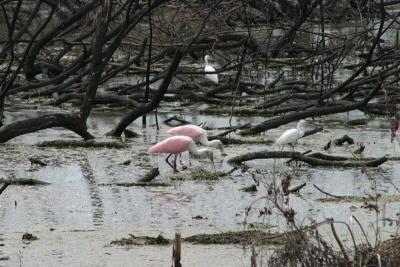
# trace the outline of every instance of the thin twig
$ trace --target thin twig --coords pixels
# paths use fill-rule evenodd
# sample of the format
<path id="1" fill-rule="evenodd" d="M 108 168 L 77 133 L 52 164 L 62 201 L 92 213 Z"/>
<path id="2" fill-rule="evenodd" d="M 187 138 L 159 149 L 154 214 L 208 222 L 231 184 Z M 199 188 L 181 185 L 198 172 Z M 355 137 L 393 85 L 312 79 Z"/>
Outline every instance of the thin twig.
<path id="1" fill-rule="evenodd" d="M 342 196 L 337 196 L 329 193 L 323 190 L 314 184 L 313 185 L 314 187 L 321 192 L 327 195 L 328 196 L 330 196 L 336 198 L 342 198 Z"/>

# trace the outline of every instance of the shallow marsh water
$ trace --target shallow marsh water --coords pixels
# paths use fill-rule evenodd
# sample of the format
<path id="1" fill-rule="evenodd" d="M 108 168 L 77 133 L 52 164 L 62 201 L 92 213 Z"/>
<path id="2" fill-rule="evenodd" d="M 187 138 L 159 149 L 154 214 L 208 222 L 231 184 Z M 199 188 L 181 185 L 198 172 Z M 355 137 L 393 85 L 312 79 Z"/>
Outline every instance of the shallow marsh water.
<path id="1" fill-rule="evenodd" d="M 121 247 L 109 245 L 112 240 L 127 237 L 131 234 L 156 236 L 161 233 L 165 238 L 172 238 L 175 232 L 181 232 L 183 237 L 203 233 L 216 233 L 231 230 L 244 230 L 243 222 L 256 225 L 263 223 L 272 225 L 271 231 L 283 231 L 287 224 L 282 218 L 273 216 L 267 219 L 258 218 L 258 207 L 262 207 L 264 203 L 255 204 L 254 211 L 245 219 L 244 210 L 256 199 L 266 193 L 262 190 L 252 194 L 240 191 L 242 187 L 251 185 L 252 181 L 249 174 L 236 171 L 229 177 L 216 181 L 176 181 L 165 187 L 121 187 L 109 184 L 124 182 L 134 182 L 156 164 L 160 167 L 161 174 L 157 181 L 168 182 L 171 171 L 164 162 L 164 156 L 151 157 L 146 154 L 147 147 L 166 137 L 167 126 L 163 125 L 158 133 L 153 126 L 142 131 L 138 120 L 130 128 L 139 133 L 140 137 L 125 141 L 129 145 L 123 149 L 75 148 L 61 149 L 36 147 L 37 142 L 58 139 L 80 139 L 72 133 L 57 129 L 51 129 L 19 137 L 0 146 L 0 178 L 33 178 L 52 183 L 48 186 L 34 187 L 9 186 L 0 197 L 0 266 L 36 266 L 169 266 L 171 261 L 171 246 L 147 246 Z M 319 221 L 330 217 L 348 222 L 350 214 L 354 214 L 370 231 L 376 219 L 374 213 L 361 208 L 362 202 L 331 203 L 316 201 L 325 196 L 313 188 L 312 183 L 335 195 L 363 196 L 367 193 L 373 193 L 375 184 L 378 192 L 387 195 L 399 195 L 386 178 L 396 185 L 400 184 L 400 163 L 393 161 L 385 163 L 379 168 L 363 172 L 362 168 L 345 169 L 331 168 L 288 167 L 280 160 L 275 164 L 278 170 L 290 172 L 294 178 L 292 184 L 298 184 L 305 181 L 309 184 L 303 189 L 300 197 L 293 196 L 290 203 L 297 213 L 296 218 L 299 223 L 309 224 L 309 218 Z M 302 139 L 295 150 L 302 151 L 310 149 L 320 152 L 327 142 L 346 134 L 366 145 L 364 156 L 380 157 L 384 155 L 399 156 L 399 144 L 390 142 L 389 123 L 382 119 L 371 120 L 366 126 L 346 128 L 340 121 L 362 117 L 361 113 L 352 112 L 308 121 L 324 127 L 324 131 Z M 217 245 L 192 245 L 183 243 L 182 266 L 249 266 L 250 253 L 239 246 Z M 122 115 L 115 113 L 94 113 L 89 122 L 89 130 L 102 141 L 107 139 L 103 137 Z M 224 158 L 217 152 L 217 170 L 226 171 L 232 168 L 226 162 L 230 157 L 250 151 L 279 149 L 273 145 L 242 144 L 225 147 L 228 156 Z M 389 226 L 387 219 L 396 219 L 400 207 L 399 202 L 386 203 L 385 212 L 379 218 L 379 224 L 384 226 L 381 236 L 386 238 L 397 229 L 395 224 Z M 197 123 L 207 121 L 209 126 L 223 127 L 229 125 L 227 117 L 184 115 L 184 119 Z M 265 173 L 263 180 L 270 181 L 274 160 L 255 160 L 246 164 L 262 169 Z M 284 130 L 296 124 L 290 124 L 254 138 L 274 139 Z M 332 147 L 329 153 L 350 155 L 356 146 Z M 265 118 L 234 117 L 233 124 L 257 123 Z M 32 166 L 28 159 L 35 155 L 49 164 L 44 167 Z M 5 115 L 8 121 L 19 119 L 28 112 L 10 112 Z M 40 239 L 26 244 L 21 238 L 26 231 Z M 193 165 L 212 169 L 208 163 L 193 160 Z M 162 113 L 158 116 L 160 121 L 175 114 Z M 127 166 L 119 164 L 130 158 L 133 162 Z M 148 116 L 149 125 L 154 125 L 154 116 Z M 207 218 L 202 220 L 193 219 L 197 214 Z M 44 111 L 37 110 L 28 113 L 33 116 Z M 348 239 L 348 232 L 341 231 L 342 237 Z M 314 128 L 313 124 L 308 124 L 307 129 Z M 357 237 L 359 229 L 353 226 Z"/>

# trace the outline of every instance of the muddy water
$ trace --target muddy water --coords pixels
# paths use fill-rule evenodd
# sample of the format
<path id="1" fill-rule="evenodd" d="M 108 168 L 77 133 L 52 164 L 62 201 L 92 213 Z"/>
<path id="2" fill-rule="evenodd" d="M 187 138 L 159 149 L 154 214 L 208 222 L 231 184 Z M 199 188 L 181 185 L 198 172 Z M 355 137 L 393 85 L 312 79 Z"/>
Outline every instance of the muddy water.
<path id="1" fill-rule="evenodd" d="M 171 246 L 118 247 L 108 245 L 112 240 L 133 235 L 162 235 L 171 239 L 176 231 L 185 236 L 201 233 L 213 233 L 230 230 L 242 230 L 244 221 L 255 224 L 263 223 L 272 225 L 274 231 L 284 230 L 286 223 L 281 217 L 259 218 L 258 211 L 266 202 L 255 202 L 253 212 L 245 219 L 244 209 L 265 192 L 261 190 L 256 194 L 245 193 L 238 189 L 253 184 L 249 174 L 235 171 L 231 177 L 211 182 L 179 181 L 165 187 L 122 187 L 106 185 L 121 182 L 133 182 L 155 165 L 160 166 L 161 174 L 156 180 L 167 183 L 172 172 L 165 164 L 162 156 L 150 157 L 145 152 L 150 145 L 165 138 L 168 127 L 164 125 L 158 133 L 153 126 L 142 131 L 138 121 L 130 128 L 141 134 L 139 138 L 126 141 L 129 146 L 123 149 L 91 149 L 79 148 L 69 149 L 39 148 L 35 144 L 41 141 L 59 139 L 80 139 L 68 131 L 51 129 L 19 137 L 0 147 L 0 177 L 33 178 L 52 183 L 43 187 L 8 187 L 0 197 L 0 266 L 54 266 L 170 266 Z M 331 217 L 348 222 L 352 213 L 363 223 L 373 239 L 372 228 L 377 219 L 374 213 L 361 208 L 362 203 L 322 203 L 315 200 L 325 196 L 313 188 L 313 182 L 325 191 L 338 195 L 362 196 L 366 193 L 398 194 L 386 179 L 398 185 L 400 178 L 400 163 L 388 162 L 378 169 L 363 171 L 359 169 L 289 167 L 281 160 L 276 162 L 276 169 L 293 175 L 293 185 L 305 181 L 309 184 L 302 190 L 301 196 L 291 198 L 290 205 L 296 210 L 298 223 L 309 223 L 310 219 L 321 220 Z M 388 124 L 385 120 L 372 120 L 367 126 L 346 128 L 338 121 L 363 117 L 359 112 L 328 117 L 331 121 L 317 120 L 312 123 L 324 126 L 324 131 L 301 140 L 296 150 L 303 151 L 310 149 L 320 152 L 327 141 L 347 134 L 366 145 L 364 156 L 398 155 L 399 145 L 391 142 Z M 183 266 L 249 266 L 249 252 L 238 246 L 204 246 L 184 244 L 182 262 Z M 101 140 L 106 140 L 102 136 L 117 122 L 121 115 L 113 113 L 95 113 L 90 120 L 90 131 Z M 228 158 L 245 152 L 263 149 L 279 149 L 275 146 L 255 145 L 227 146 L 228 157 L 222 158 L 217 151 L 217 170 L 229 170 Z M 384 213 L 378 217 L 379 226 L 384 226 L 381 237 L 387 237 L 396 230 L 396 224 L 389 225 L 389 219 L 395 219 L 399 208 L 399 202 L 386 203 Z M 207 121 L 209 126 L 228 126 L 228 117 L 196 116 L 187 115 L 183 118 L 196 123 Z M 263 170 L 262 180 L 271 181 L 273 160 L 255 160 L 246 164 Z M 331 147 L 329 153 L 350 155 L 355 146 Z M 38 156 L 49 164 L 45 167 L 31 166 L 28 160 L 29 156 Z M 256 123 L 262 118 L 233 118 L 233 124 Z M 291 124 L 256 138 L 273 139 Z M 36 236 L 40 239 L 26 244 L 21 238 L 26 231 Z M 22 114 L 11 112 L 6 114 L 7 120 L 21 119 Z M 212 169 L 207 162 L 194 161 L 193 165 Z M 119 163 L 132 158 L 132 164 L 125 166 Z M 159 116 L 160 121 L 172 115 L 164 113 Z M 37 110 L 28 113 L 34 116 L 45 111 Z M 154 116 L 148 116 L 149 125 L 154 124 Z M 197 214 L 207 218 L 202 220 L 193 219 Z M 344 239 L 348 238 L 348 232 L 340 231 Z M 360 230 L 353 224 L 356 235 Z M 314 128 L 309 123 L 306 128 Z"/>

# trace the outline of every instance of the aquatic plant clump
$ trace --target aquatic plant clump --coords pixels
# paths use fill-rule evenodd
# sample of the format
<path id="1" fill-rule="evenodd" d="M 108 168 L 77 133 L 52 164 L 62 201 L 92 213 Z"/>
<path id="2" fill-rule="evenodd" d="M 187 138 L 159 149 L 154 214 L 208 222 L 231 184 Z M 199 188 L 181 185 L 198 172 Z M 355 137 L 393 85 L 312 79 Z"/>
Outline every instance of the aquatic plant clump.
<path id="1" fill-rule="evenodd" d="M 127 238 L 118 239 L 110 242 L 111 245 L 125 246 L 129 246 L 136 245 L 134 246 L 151 245 L 169 245 L 171 241 L 165 238 L 164 238 L 161 234 L 156 237 L 142 236 L 135 236 L 131 235 L 131 237 Z"/>
<path id="2" fill-rule="evenodd" d="M 205 169 L 197 168 L 192 170 L 181 172 L 170 177 L 171 180 L 174 181 L 194 180 L 199 181 L 211 181 L 218 180 L 222 177 L 226 175 L 224 172 L 218 172 L 214 173 Z"/>

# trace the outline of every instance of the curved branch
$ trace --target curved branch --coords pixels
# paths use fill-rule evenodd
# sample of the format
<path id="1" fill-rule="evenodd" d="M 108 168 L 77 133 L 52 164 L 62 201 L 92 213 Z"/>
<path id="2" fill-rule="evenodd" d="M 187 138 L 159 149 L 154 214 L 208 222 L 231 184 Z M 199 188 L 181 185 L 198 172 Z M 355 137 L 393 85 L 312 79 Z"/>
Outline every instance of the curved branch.
<path id="1" fill-rule="evenodd" d="M 94 138 L 86 129 L 86 125 L 82 122 L 81 118 L 73 115 L 65 114 L 55 113 L 21 121 L 15 122 L 0 128 L 0 143 L 6 142 L 20 135 L 26 134 L 49 128 L 56 127 L 62 127 L 70 130 L 74 132 L 86 140 Z"/>

